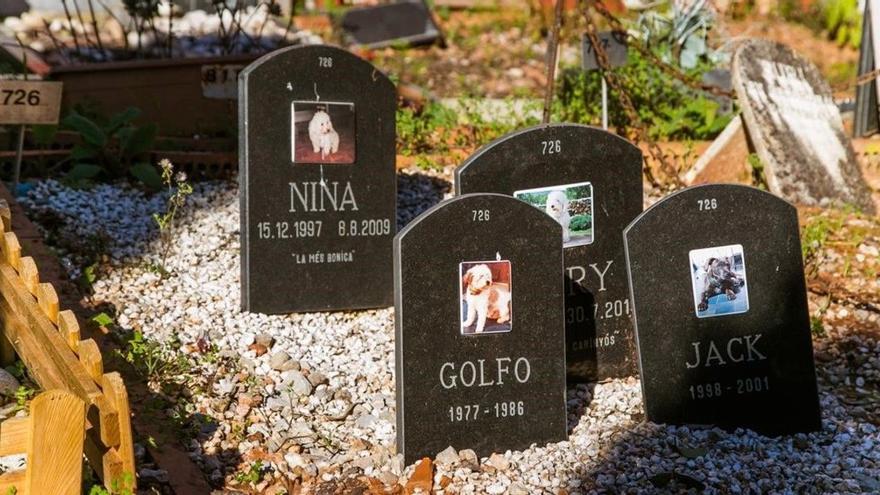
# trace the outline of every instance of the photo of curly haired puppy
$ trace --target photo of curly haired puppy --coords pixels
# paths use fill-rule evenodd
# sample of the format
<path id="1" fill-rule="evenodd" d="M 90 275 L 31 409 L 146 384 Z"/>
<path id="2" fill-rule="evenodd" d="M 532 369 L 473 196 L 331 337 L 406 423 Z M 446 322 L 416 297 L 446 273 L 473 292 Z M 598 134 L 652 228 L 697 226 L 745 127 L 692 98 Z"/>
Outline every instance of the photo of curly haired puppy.
<path id="1" fill-rule="evenodd" d="M 561 225 L 562 229 L 563 243 L 566 248 L 583 245 L 590 244 L 594 241 L 593 188 L 591 182 L 578 182 L 580 183 L 565 184 L 514 191 L 513 196 L 543 211 Z"/>
<path id="2" fill-rule="evenodd" d="M 509 332 L 511 328 L 512 313 L 511 272 L 510 261 L 469 262 L 460 264 L 462 304 L 462 313 L 461 334 L 475 334 Z"/>
<path id="3" fill-rule="evenodd" d="M 354 104 L 348 103 L 304 101 L 294 101 L 291 105 L 291 158 L 294 163 L 301 164 L 351 164 L 355 162 L 355 125 L 356 125 Z"/>
<path id="4" fill-rule="evenodd" d="M 309 137 L 315 154 L 320 153 L 322 159 L 329 155 L 337 152 L 339 147 L 339 135 L 334 129 L 329 115 L 323 111 L 316 111 L 308 125 Z"/>
<path id="5" fill-rule="evenodd" d="M 745 269 L 742 245 L 731 245 L 690 251 L 691 268 L 693 275 L 693 284 L 695 308 L 697 317 L 706 317 L 742 313 L 748 310 L 748 296 L 746 285 Z"/>

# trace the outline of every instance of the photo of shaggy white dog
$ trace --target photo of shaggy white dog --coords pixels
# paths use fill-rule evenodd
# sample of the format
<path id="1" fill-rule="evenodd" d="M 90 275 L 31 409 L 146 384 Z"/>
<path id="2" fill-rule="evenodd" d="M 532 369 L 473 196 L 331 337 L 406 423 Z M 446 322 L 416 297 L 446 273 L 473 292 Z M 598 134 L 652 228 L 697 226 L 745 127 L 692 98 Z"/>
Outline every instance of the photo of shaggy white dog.
<path id="1" fill-rule="evenodd" d="M 294 101 L 291 105 L 291 158 L 294 163 L 301 164 L 351 164 L 355 162 L 355 128 L 356 124 L 354 104 L 349 103 L 302 101 Z"/>
<path id="2" fill-rule="evenodd" d="M 309 137 L 313 148 L 314 153 L 320 153 L 322 160 L 327 156 L 337 152 L 339 147 L 339 135 L 334 129 L 329 115 L 323 111 L 316 111 L 308 126 Z"/>
<path id="3" fill-rule="evenodd" d="M 591 244 L 594 240 L 593 195 L 593 185 L 589 182 L 576 183 L 528 189 L 514 191 L 513 196 L 543 211 L 561 225 L 562 229 L 563 243 L 566 248 L 582 245 Z"/>
<path id="4" fill-rule="evenodd" d="M 563 229 L 563 242 L 568 242 L 571 240 L 570 227 L 571 216 L 568 210 L 569 206 L 569 202 L 564 191 L 558 190 L 549 193 L 545 207 L 546 213 L 559 223 Z"/>
<path id="5" fill-rule="evenodd" d="M 700 318 L 742 313 L 748 311 L 748 293 L 746 287 L 745 268 L 742 245 L 730 245 L 711 248 L 692 250 L 690 254 L 694 299 L 696 316 Z"/>
<path id="6" fill-rule="evenodd" d="M 493 261 L 491 262 L 469 262 L 460 264 L 462 303 L 462 313 L 461 334 L 469 334 L 498 333 L 511 331 L 512 310 L 511 305 L 512 301 L 510 261 Z"/>

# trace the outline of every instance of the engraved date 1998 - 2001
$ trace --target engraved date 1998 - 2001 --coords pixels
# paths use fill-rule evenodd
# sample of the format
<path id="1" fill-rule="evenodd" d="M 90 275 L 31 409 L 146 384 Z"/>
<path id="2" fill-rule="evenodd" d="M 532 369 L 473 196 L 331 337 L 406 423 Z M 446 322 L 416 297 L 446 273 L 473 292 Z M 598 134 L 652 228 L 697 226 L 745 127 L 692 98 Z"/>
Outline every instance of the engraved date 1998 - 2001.
<path id="1" fill-rule="evenodd" d="M 448 415 L 451 422 L 464 422 L 475 421 L 479 419 L 504 418 L 511 417 L 520 417 L 525 415 L 525 406 L 523 401 L 503 401 L 488 405 L 470 404 L 459 406 L 450 406 L 448 410 Z"/>
<path id="2" fill-rule="evenodd" d="M 726 385 L 719 382 L 702 383 L 695 385 L 691 385 L 688 390 L 692 400 L 700 400 L 718 398 L 728 394 L 737 395 L 765 392 L 770 390 L 769 376 L 758 376 L 735 380 L 735 384 Z"/>

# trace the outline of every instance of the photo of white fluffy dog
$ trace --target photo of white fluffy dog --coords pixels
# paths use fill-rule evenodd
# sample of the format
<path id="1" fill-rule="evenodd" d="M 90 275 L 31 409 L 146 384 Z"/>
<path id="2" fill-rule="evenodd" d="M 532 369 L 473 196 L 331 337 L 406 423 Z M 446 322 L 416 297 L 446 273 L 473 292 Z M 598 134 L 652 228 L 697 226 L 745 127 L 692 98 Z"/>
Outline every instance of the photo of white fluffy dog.
<path id="1" fill-rule="evenodd" d="M 505 332 L 510 331 L 511 311 L 511 302 L 512 298 L 509 281 L 510 267 L 508 261 L 492 262 L 506 265 L 499 272 L 507 274 L 508 281 L 495 280 L 492 270 L 487 262 L 474 265 L 462 262 L 461 270 L 465 270 L 462 280 L 462 287 L 466 304 L 466 317 L 462 323 L 462 333 L 483 333 L 486 328 L 487 320 L 494 320 L 496 324 L 492 326 L 491 332 Z M 470 327 L 476 323 L 475 329 L 471 332 Z"/>
<path id="2" fill-rule="evenodd" d="M 569 202 L 564 191 L 559 190 L 550 192 L 547 198 L 546 209 L 546 213 L 557 221 L 563 227 L 563 242 L 567 242 L 571 240 L 570 226 L 571 217 L 569 211 Z"/>
<path id="3" fill-rule="evenodd" d="M 339 135 L 334 129 L 329 115 L 326 112 L 318 110 L 314 115 L 310 121 L 308 127 L 309 136 L 314 153 L 320 153 L 322 159 L 338 151 L 339 145 Z"/>

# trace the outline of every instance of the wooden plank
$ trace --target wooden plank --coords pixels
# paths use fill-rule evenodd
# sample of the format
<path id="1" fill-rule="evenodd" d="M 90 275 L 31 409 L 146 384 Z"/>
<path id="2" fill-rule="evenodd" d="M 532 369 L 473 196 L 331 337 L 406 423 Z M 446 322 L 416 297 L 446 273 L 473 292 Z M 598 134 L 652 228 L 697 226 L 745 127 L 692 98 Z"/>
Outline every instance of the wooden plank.
<path id="1" fill-rule="evenodd" d="M 19 275 L 29 292 L 36 297 L 39 297 L 39 273 L 35 262 L 32 257 L 21 257 L 20 264 Z"/>
<path id="2" fill-rule="evenodd" d="M 34 337 L 50 359 L 42 367 L 54 367 L 59 370 L 64 384 L 61 388 L 69 390 L 94 407 L 89 407 L 87 416 L 91 424 L 99 429 L 101 439 L 107 446 L 114 447 L 119 444 L 119 433 L 118 416 L 115 410 L 106 400 L 99 388 L 87 371 L 79 362 L 76 355 L 68 349 L 68 345 L 54 326 L 43 313 L 33 296 L 29 294 L 12 268 L 7 265 L 0 265 L 0 292 L 7 303 L 13 316 L 20 316 L 29 333 Z M 14 346 L 17 338 L 10 336 Z M 16 347 L 20 355 L 24 354 Z M 49 387 L 41 383 L 44 389 Z"/>
<path id="3" fill-rule="evenodd" d="M 128 393 L 121 375 L 116 372 L 104 374 L 102 388 L 109 402 L 114 404 L 119 415 L 120 435 L 120 443 L 117 451 L 121 459 L 123 472 L 130 475 L 131 485 L 125 487 L 136 493 L 136 471 L 130 411 Z"/>
<path id="4" fill-rule="evenodd" d="M 28 433 L 30 426 L 30 417 L 13 417 L 0 423 L 0 457 L 12 455 L 23 454 L 27 452 L 28 442 Z"/>
<path id="5" fill-rule="evenodd" d="M 4 257 L 4 261 L 17 271 L 20 266 L 21 248 L 17 236 L 12 232 L 5 232 L 2 241 L 2 249 Z"/>
<path id="6" fill-rule="evenodd" d="M 19 315 L 14 312 L 5 297 L 0 297 L 0 319 L 3 323 L 5 336 L 11 343 L 27 368 L 29 373 L 43 389 L 67 388 L 67 384 L 57 367 L 51 364 L 51 359 L 44 348 L 40 344 L 28 327 L 23 322 Z"/>
<path id="7" fill-rule="evenodd" d="M 59 313 L 58 327 L 62 337 L 65 339 L 70 349 L 76 353 L 79 351 L 80 331 L 79 325 L 75 315 L 71 310 L 64 310 Z"/>
<path id="8" fill-rule="evenodd" d="M 47 317 L 53 324 L 57 325 L 58 321 L 59 307 L 59 302 L 57 294 L 51 283 L 39 283 L 37 298 L 39 307 Z"/>
<path id="9" fill-rule="evenodd" d="M 93 380 L 97 383 L 103 382 L 103 364 L 102 357 L 96 343 L 90 339 L 79 341 L 77 353 L 80 361 Z"/>
<path id="10" fill-rule="evenodd" d="M 87 432 L 84 452 L 89 461 L 90 466 L 94 469 L 100 479 L 104 482 L 104 486 L 109 490 L 114 489 L 113 484 L 113 480 L 119 480 L 123 478 L 123 464 L 116 450 L 108 448 L 102 444 L 98 438 Z"/>
<path id="11" fill-rule="evenodd" d="M 62 93 L 62 82 L 10 80 L 0 80 L 0 125 L 15 124 L 57 124 L 59 119 Z"/>
<path id="12" fill-rule="evenodd" d="M 83 401 L 71 393 L 61 390 L 52 390 L 38 395 L 30 405 L 31 417 L 28 439 L 28 459 L 26 471 L 26 484 L 28 492 L 36 494 L 77 495 L 82 491 L 82 464 L 85 424 L 85 407 Z"/>
<path id="13" fill-rule="evenodd" d="M 26 472 L 25 470 L 21 470 L 4 473 L 0 478 L 0 493 L 5 494 L 13 493 L 16 495 L 23 495 L 31 493 L 27 491 L 25 480 Z"/>

